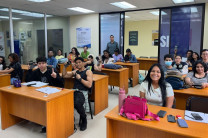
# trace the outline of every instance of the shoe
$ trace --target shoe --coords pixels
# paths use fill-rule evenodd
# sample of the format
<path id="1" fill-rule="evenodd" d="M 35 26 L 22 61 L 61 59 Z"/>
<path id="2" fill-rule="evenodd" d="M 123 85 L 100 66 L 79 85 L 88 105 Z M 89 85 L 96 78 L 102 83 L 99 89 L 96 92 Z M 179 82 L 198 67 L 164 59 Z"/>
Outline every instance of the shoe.
<path id="1" fill-rule="evenodd" d="M 44 126 L 42 126 L 41 133 L 46 133 L 46 127 Z"/>
<path id="2" fill-rule="evenodd" d="M 86 118 L 82 118 L 81 124 L 80 127 L 80 131 L 83 131 L 87 129 L 87 119 Z"/>

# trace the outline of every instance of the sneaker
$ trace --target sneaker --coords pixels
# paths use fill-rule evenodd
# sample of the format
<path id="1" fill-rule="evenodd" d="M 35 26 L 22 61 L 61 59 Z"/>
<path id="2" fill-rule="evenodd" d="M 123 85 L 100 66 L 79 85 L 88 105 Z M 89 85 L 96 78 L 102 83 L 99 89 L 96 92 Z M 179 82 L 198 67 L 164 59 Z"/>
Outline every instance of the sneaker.
<path id="1" fill-rule="evenodd" d="M 83 131 L 87 129 L 87 119 L 86 118 L 82 118 L 82 121 L 80 127 L 80 131 Z"/>

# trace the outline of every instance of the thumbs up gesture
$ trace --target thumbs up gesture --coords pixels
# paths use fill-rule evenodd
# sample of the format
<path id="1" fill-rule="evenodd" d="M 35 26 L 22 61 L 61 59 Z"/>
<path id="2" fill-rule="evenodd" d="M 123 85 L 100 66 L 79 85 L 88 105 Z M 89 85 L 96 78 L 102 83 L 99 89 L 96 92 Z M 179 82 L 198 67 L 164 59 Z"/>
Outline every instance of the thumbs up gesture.
<path id="1" fill-rule="evenodd" d="M 54 72 L 54 68 L 52 68 L 52 72 L 51 76 L 54 78 L 58 77 L 56 76 L 58 75 Z"/>

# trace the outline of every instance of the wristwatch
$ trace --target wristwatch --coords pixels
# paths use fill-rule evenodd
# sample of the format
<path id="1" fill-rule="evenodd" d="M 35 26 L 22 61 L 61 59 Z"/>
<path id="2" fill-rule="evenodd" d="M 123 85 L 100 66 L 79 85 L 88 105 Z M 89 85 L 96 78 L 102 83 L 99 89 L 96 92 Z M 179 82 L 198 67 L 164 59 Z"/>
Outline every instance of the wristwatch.
<path id="1" fill-rule="evenodd" d="M 81 81 L 79 82 L 81 82 L 82 78 L 81 78 L 77 80 Z"/>

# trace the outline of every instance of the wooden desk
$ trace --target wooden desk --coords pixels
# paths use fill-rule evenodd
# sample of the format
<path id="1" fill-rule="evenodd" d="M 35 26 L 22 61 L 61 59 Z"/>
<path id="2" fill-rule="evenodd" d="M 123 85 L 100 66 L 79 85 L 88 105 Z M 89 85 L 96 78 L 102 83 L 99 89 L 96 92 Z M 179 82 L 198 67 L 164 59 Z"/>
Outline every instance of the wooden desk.
<path id="1" fill-rule="evenodd" d="M 94 115 L 96 115 L 108 107 L 108 79 L 109 77 L 105 75 L 99 75 L 93 74 L 93 80 L 94 84 L 93 93 L 92 97 L 91 97 L 94 102 Z M 74 85 L 74 78 L 64 78 L 65 82 L 64 87 L 68 89 L 72 89 Z M 60 76 L 62 75 L 61 73 Z"/>
<path id="2" fill-rule="evenodd" d="M 167 138 L 172 137 L 170 138 L 192 137 L 196 137 L 207 138 L 208 136 L 208 125 L 204 123 L 200 123 L 186 120 L 187 123 L 189 128 L 180 128 L 177 123 L 171 123 L 167 121 L 167 116 L 168 115 L 171 114 L 175 116 L 178 115 L 184 116 L 184 111 L 170 108 L 148 105 L 150 111 L 156 114 L 159 110 L 163 110 L 167 111 L 167 114 L 164 118 L 160 118 L 160 121 L 146 121 L 138 120 L 136 121 L 127 119 L 118 115 L 118 107 L 115 108 L 108 113 L 107 113 L 105 117 L 107 118 L 107 138 L 135 138 L 139 137 L 144 138 L 156 138 L 154 137 L 163 138 Z"/>
<path id="3" fill-rule="evenodd" d="M 126 94 L 128 93 L 128 86 L 129 70 L 128 68 L 114 69 L 110 69 L 102 68 L 102 71 L 100 72 L 106 73 L 109 77 L 109 85 L 113 86 L 117 86 L 121 88 L 123 88 L 124 86 Z"/>
<path id="4" fill-rule="evenodd" d="M 117 62 L 113 64 L 121 65 L 125 67 L 125 65 L 128 69 L 129 67 L 129 78 L 132 78 L 132 85 L 133 87 L 137 85 L 138 83 L 139 76 L 138 73 L 139 75 L 138 69 L 139 71 L 139 63 L 127 63 L 121 62 Z"/>
<path id="5" fill-rule="evenodd" d="M 187 98 L 191 96 L 204 97 L 208 98 L 208 88 L 203 89 L 189 88 L 188 89 L 174 90 L 174 96 L 176 99 L 176 108 L 179 109 L 185 110 L 186 108 L 186 100 L 189 99 Z"/>
<path id="6" fill-rule="evenodd" d="M 23 75 L 22 82 L 25 82 L 25 80 L 28 69 L 29 70 L 28 66 L 30 65 L 22 65 L 24 64 L 21 65 L 23 72 L 24 70 Z M 37 69 L 39 67 L 35 66 L 33 69 L 33 71 Z"/>
<path id="7" fill-rule="evenodd" d="M 1 110 L 1 126 L 3 130 L 23 120 L 24 119 L 46 126 L 47 130 L 47 138 L 66 138 L 73 134 L 74 130 L 74 104 L 73 91 L 65 89 L 60 92 L 53 94 L 48 95 L 48 97 L 44 97 L 45 94 L 37 91 L 35 87 L 31 87 L 23 86 L 19 88 L 16 88 L 12 86 L 8 86 L 0 88 Z"/>
<path id="8" fill-rule="evenodd" d="M 10 79 L 11 79 L 11 75 L 9 74 L 0 74 L 0 81 L 1 79 L 0 83 L 0 87 L 2 87 L 7 86 L 11 84 Z"/>
<path id="9" fill-rule="evenodd" d="M 137 58 L 137 60 L 139 63 L 139 69 L 142 70 L 149 70 L 152 65 L 158 63 L 158 59 L 154 58 L 156 59 L 152 58 L 151 59 L 149 58 Z"/>
<path id="10" fill-rule="evenodd" d="M 62 73 L 63 72 L 64 64 L 58 64 L 59 66 L 59 73 Z M 66 71 L 72 71 L 72 64 L 70 64 L 66 69 Z"/>

